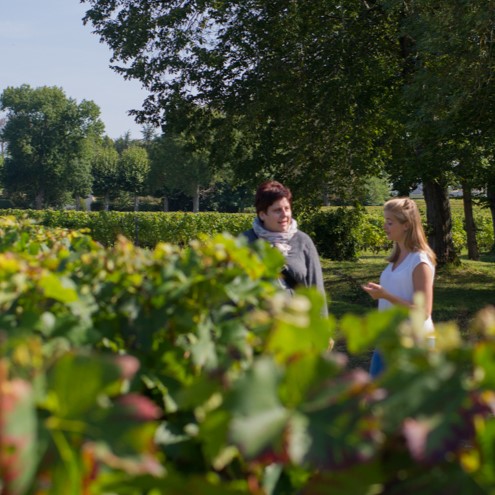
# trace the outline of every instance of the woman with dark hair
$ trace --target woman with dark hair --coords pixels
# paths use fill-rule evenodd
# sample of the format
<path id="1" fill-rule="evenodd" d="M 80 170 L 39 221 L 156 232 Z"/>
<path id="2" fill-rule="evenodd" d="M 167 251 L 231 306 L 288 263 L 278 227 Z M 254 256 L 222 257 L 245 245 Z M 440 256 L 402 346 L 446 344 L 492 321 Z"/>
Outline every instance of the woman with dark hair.
<path id="1" fill-rule="evenodd" d="M 252 229 L 243 233 L 251 243 L 258 239 L 265 240 L 281 251 L 285 258 L 285 263 L 281 278 L 281 283 L 284 289 L 291 293 L 296 286 L 316 287 L 324 297 L 324 315 L 328 314 L 322 271 L 318 252 L 311 238 L 305 233 L 298 230 L 296 220 L 292 218 L 292 194 L 289 188 L 276 181 L 271 180 L 263 183 L 258 187 L 255 198 L 255 205 L 257 216 L 254 221 Z"/>

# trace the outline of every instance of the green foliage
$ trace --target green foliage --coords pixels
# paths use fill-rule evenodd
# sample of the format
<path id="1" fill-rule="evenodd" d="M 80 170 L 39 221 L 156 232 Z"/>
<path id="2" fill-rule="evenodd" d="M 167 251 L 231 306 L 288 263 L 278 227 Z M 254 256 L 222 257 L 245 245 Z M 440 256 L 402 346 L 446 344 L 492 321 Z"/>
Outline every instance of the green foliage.
<path id="1" fill-rule="evenodd" d="M 45 210 L 41 211 L 31 210 L 6 210 L 3 212 L 21 219 L 28 218 L 44 226 L 74 229 L 89 229 L 93 239 L 107 246 L 113 245 L 121 235 L 133 240 L 141 246 L 153 248 L 160 242 L 168 242 L 182 246 L 187 245 L 192 239 L 196 239 L 202 234 L 213 235 L 218 233 L 227 232 L 233 235 L 238 235 L 252 226 L 253 214 L 221 214 L 212 212 L 196 213 L 170 212 L 138 212 L 134 213 L 112 212 L 96 212 Z"/>
<path id="2" fill-rule="evenodd" d="M 89 159 L 75 159 L 67 168 L 67 176 L 66 178 L 67 182 L 71 184 L 71 191 L 75 199 L 85 198 L 91 194 L 93 181 L 91 164 Z"/>
<path id="3" fill-rule="evenodd" d="M 368 205 L 381 205 L 390 198 L 391 193 L 390 182 L 387 177 L 372 177 L 368 179 L 365 185 L 365 192 L 364 199 L 361 204 Z"/>
<path id="4" fill-rule="evenodd" d="M 3 183 L 8 193 L 13 197 L 17 197 L 40 209 L 48 205 L 61 205 L 66 192 L 73 192 L 80 195 L 89 189 L 91 180 L 89 172 L 87 141 L 100 135 L 103 130 L 103 125 L 99 119 L 99 109 L 93 102 L 83 101 L 79 104 L 67 97 L 61 89 L 56 87 L 42 87 L 34 89 L 27 84 L 17 88 L 10 87 L 4 90 L 0 98 L 0 109 L 7 111 L 7 122 L 2 131 L 3 140 L 7 143 L 8 153 L 4 164 Z"/>
<path id="5" fill-rule="evenodd" d="M 123 235 L 143 247 L 153 248 L 160 242 L 168 242 L 184 246 L 191 240 L 203 234 L 208 235 L 227 232 L 233 235 L 238 235 L 252 226 L 253 214 L 223 214 L 211 212 L 194 213 L 170 212 L 140 212 L 134 213 L 65 211 L 47 210 L 41 211 L 8 209 L 3 212 L 19 218 L 30 218 L 44 226 L 77 229 L 89 229 L 93 239 L 107 246 L 114 244 L 119 235 Z M 312 236 L 322 257 L 337 260 L 350 260 L 355 259 L 364 252 L 385 253 L 392 247 L 384 232 L 382 207 L 368 207 L 364 209 L 348 208 L 325 208 L 320 211 L 301 215 L 299 219 L 300 228 Z M 476 208 L 474 214 L 477 230 L 477 240 L 481 252 L 489 252 L 494 242 L 494 237 L 490 214 L 487 209 Z M 462 253 L 467 247 L 466 233 L 464 229 L 462 208 L 453 207 L 452 211 L 453 221 L 453 235 L 456 251 Z M 420 208 L 424 216 L 424 207 L 420 203 Z"/>
<path id="6" fill-rule="evenodd" d="M 492 251 L 495 244 L 495 234 L 493 228 L 493 222 L 488 211 L 484 210 L 486 211 L 475 214 L 475 222 L 477 231 L 476 234 L 479 249 L 483 252 L 488 252 Z"/>
<path id="7" fill-rule="evenodd" d="M 199 208 L 199 192 L 207 188 L 212 180 L 212 173 L 208 159 L 208 154 L 200 144 L 193 142 L 184 135 L 176 135 L 172 137 L 165 135 L 153 142 L 151 148 L 151 173 L 149 178 L 151 192 L 162 197 L 167 197 L 176 192 L 180 192 L 192 197 L 196 205 L 196 212 Z"/>
<path id="8" fill-rule="evenodd" d="M 338 260 L 354 260 L 358 258 L 360 247 L 360 231 L 363 218 L 363 211 L 360 207 L 348 208 L 323 209 L 315 213 L 311 213 L 306 217 L 301 220 L 301 229 L 309 233 L 313 238 L 319 253 L 322 257 Z"/>
<path id="9" fill-rule="evenodd" d="M 359 234 L 360 250 L 370 252 L 376 253 L 388 251 L 392 248 L 392 243 L 388 240 L 383 227 L 384 223 L 383 214 L 382 212 L 373 214 L 372 212 L 366 210 L 365 221 L 362 222 Z"/>
<path id="10" fill-rule="evenodd" d="M 31 384 L 18 378 L 9 381 L 7 361 L 0 359 L 0 481 L 0 488 L 7 493 L 24 493 L 30 485 L 36 465 L 36 439 L 37 420 L 34 408 L 34 398 Z"/>
<path id="11" fill-rule="evenodd" d="M 146 149 L 139 146 L 131 146 L 123 151 L 119 160 L 119 181 L 123 190 L 130 192 L 136 195 L 141 194 L 144 192 L 150 170 L 149 159 Z"/>
<path id="12" fill-rule="evenodd" d="M 277 289 L 276 279 L 284 259 L 265 243 L 246 244 L 246 240 L 223 236 L 193 241 L 186 249 L 163 243 L 152 250 L 139 249 L 121 237 L 113 248 L 104 248 L 85 235 L 60 229 L 50 230 L 5 218 L 0 225 L 0 326 L 1 330 L 0 421 L 0 452 L 9 451 L 10 457 L 1 456 L 2 490 L 22 495 L 43 490 L 46 494 L 123 493 L 137 495 L 144 493 L 241 494 L 276 493 L 326 494 L 330 485 L 335 495 L 408 493 L 489 493 L 495 489 L 492 465 L 495 440 L 493 360 L 495 353 L 495 312 L 487 308 L 473 321 L 471 341 L 462 342 L 455 324 L 438 325 L 434 347 L 422 331 L 422 307 L 409 315 L 403 308 L 359 317 L 348 315 L 339 322 L 321 317 L 321 299 L 316 291 L 306 289 L 291 297 Z M 387 364 L 384 374 L 374 382 L 364 370 L 346 368 L 346 357 L 328 349 L 329 339 L 337 327 L 346 337 L 350 353 L 361 353 L 377 345 Z M 11 458 L 17 467 L 29 451 L 29 469 L 13 484 L 5 477 Z M 6 416 L 6 400 L 21 389 L 26 393 L 14 402 L 18 414 Z M 22 447 L 8 439 L 18 439 L 22 430 Z"/>
<path id="13" fill-rule="evenodd" d="M 5 369 L 8 364 L 16 367 L 10 371 L 15 375 L 21 369 L 30 368 L 27 378 L 9 378 L 4 375 L 0 381 L 2 401 L 0 405 L 3 430 L 0 439 L 0 451 L 8 454 L 0 456 L 0 468 L 2 493 L 22 494 L 45 489 L 49 494 L 80 493 L 96 478 L 100 470 L 115 469 L 126 472 L 159 475 L 164 470 L 153 454 L 152 439 L 161 411 L 151 400 L 138 394 L 122 393 L 122 388 L 132 377 L 140 365 L 132 356 L 115 357 L 92 354 L 69 353 L 60 350 L 48 360 L 44 357 L 36 339 L 31 336 L 19 346 L 11 360 L 2 357 L 0 363 Z M 27 359 L 33 359 L 37 364 L 27 363 Z"/>
<path id="14" fill-rule="evenodd" d="M 94 194 L 104 196 L 105 207 L 107 210 L 110 197 L 115 194 L 119 187 L 119 180 L 118 169 L 119 155 L 112 143 L 107 143 L 97 147 L 93 155 L 91 165 L 91 171 L 93 178 L 93 190 Z"/>
<path id="15" fill-rule="evenodd" d="M 265 346 L 263 336 L 274 326 L 270 315 L 282 313 L 278 331 L 300 332 L 301 323 L 286 323 L 285 310 L 303 316 L 308 306 L 287 306 L 285 299 L 269 302 L 277 290 L 276 279 L 283 261 L 280 254 L 262 242 L 253 246 L 231 238 L 214 238 L 207 242 L 198 241 L 186 250 L 162 243 L 154 251 L 138 249 L 122 238 L 112 250 L 106 250 L 86 236 L 62 230 L 47 231 L 33 224 L 20 225 L 7 218 L 2 223 L 1 284 L 3 296 L 1 302 L 2 354 L 11 360 L 13 372 L 38 384 L 40 388 L 29 397 L 36 400 L 36 413 L 44 422 L 39 438 L 30 440 L 44 446 L 41 460 L 37 460 L 35 480 L 49 478 L 50 493 L 60 493 L 69 486 L 75 494 L 84 484 L 111 470 L 132 475 L 159 474 L 161 469 L 151 451 L 151 436 L 156 429 L 150 421 L 158 418 L 158 411 L 148 400 L 135 394 L 146 389 L 170 415 L 164 427 L 173 429 L 190 415 L 190 407 L 201 397 L 205 398 L 223 387 L 215 377 L 219 372 L 232 381 L 253 359 L 253 355 Z M 321 298 L 309 293 L 303 300 L 313 302 L 314 310 L 309 315 L 320 335 L 311 345 L 321 349 L 327 345 L 330 336 L 329 327 L 320 317 Z M 140 364 L 128 356 L 116 359 L 91 354 L 91 348 L 139 356 Z M 164 451 L 174 447 L 162 434 L 158 440 Z M 123 384 L 137 387 L 121 397 Z M 202 393 L 188 396 L 186 385 Z M 140 365 L 138 384 L 130 381 Z M 184 442 L 187 450 L 194 436 Z"/>
<path id="16" fill-rule="evenodd" d="M 188 135 L 206 147 L 217 168 L 228 162 L 251 184 L 273 174 L 314 198 L 324 184 L 343 191 L 351 177 L 380 169 L 389 150 L 383 145 L 389 124 L 383 117 L 398 71 L 395 42 L 389 42 L 390 18 L 381 7 L 374 8 L 357 1 L 324 3 L 307 0 L 293 4 L 279 1 L 268 3 L 246 0 L 227 3 L 210 1 L 197 3 L 172 1 L 159 7 L 137 0 L 118 6 L 112 1 L 84 0 L 88 7 L 85 19 L 114 51 L 116 71 L 128 78 L 137 78 L 151 92 L 139 115 L 173 129 L 186 125 Z M 216 113 L 213 119 L 204 118 L 208 112 Z M 169 79 L 164 83 L 163 72 L 168 72 Z M 195 108 L 192 115 L 184 110 Z"/>

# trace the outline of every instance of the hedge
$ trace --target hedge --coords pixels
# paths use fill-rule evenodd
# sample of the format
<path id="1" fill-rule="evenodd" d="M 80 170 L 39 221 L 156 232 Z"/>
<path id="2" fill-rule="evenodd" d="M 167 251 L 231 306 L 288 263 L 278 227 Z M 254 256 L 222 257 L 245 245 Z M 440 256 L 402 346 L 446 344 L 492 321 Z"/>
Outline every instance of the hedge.
<path id="1" fill-rule="evenodd" d="M 88 229 L 93 239 L 106 246 L 112 246 L 120 235 L 131 240 L 140 247 L 153 248 L 160 242 L 168 242 L 184 247 L 193 239 L 206 235 L 210 236 L 221 233 L 228 233 L 235 236 L 250 228 L 254 217 L 252 213 L 182 212 L 97 212 L 46 210 L 24 210 L 6 209 L 1 210 L 4 216 L 11 215 L 17 218 L 28 218 L 44 226 L 81 230 Z M 300 228 L 312 237 L 321 256 L 333 260 L 356 260 L 362 252 L 387 252 L 391 246 L 383 230 L 383 217 L 380 209 L 359 207 L 331 207 L 297 215 Z M 493 229 L 489 211 L 485 209 L 476 209 L 475 216 L 479 248 L 481 252 L 489 252 L 495 243 Z M 456 251 L 461 252 L 467 248 L 466 235 L 462 213 L 453 209 L 453 238 Z"/>

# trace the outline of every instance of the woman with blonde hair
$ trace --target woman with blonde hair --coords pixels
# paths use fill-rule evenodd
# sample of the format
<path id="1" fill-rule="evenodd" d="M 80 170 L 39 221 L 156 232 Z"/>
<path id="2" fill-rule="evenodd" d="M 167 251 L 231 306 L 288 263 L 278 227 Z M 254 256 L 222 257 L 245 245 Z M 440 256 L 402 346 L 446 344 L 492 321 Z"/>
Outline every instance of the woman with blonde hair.
<path id="1" fill-rule="evenodd" d="M 378 310 L 385 310 L 395 305 L 400 305 L 412 308 L 414 295 L 419 292 L 423 292 L 425 304 L 425 331 L 433 332 L 433 324 L 431 316 L 433 304 L 433 283 L 435 274 L 436 256 L 428 244 L 417 205 L 414 200 L 407 198 L 393 198 L 384 204 L 384 229 L 389 240 L 393 241 L 393 250 L 387 259 L 389 263 L 380 276 L 380 284 L 369 282 L 362 287 L 374 300 L 378 299 Z M 374 376 L 378 375 L 384 368 L 380 354 L 375 349 L 371 362 L 370 373 Z"/>

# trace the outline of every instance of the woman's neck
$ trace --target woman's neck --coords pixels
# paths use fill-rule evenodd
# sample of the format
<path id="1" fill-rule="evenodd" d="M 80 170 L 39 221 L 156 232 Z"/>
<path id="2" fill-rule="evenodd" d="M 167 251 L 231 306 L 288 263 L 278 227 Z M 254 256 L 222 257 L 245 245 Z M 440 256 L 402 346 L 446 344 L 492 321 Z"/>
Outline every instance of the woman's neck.
<path id="1" fill-rule="evenodd" d="M 403 259 L 406 256 L 411 252 L 404 244 L 404 243 L 399 242 L 398 244 L 399 250 L 399 259 Z"/>

